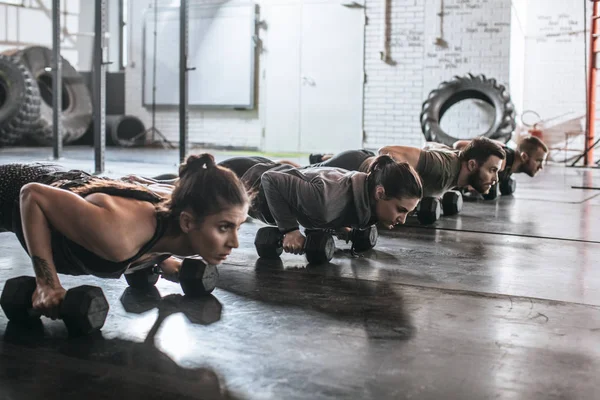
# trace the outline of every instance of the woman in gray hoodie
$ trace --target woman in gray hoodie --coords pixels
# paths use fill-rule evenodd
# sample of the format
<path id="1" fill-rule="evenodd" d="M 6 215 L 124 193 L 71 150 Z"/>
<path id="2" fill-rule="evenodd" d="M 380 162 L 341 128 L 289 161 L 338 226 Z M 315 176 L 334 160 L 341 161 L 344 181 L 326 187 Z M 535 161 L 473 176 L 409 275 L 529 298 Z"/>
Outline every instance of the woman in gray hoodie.
<path id="1" fill-rule="evenodd" d="M 303 253 L 305 238 L 299 229 L 299 225 L 309 229 L 335 229 L 352 228 L 365 229 L 378 222 L 391 230 L 395 225 L 404 224 L 407 214 L 413 211 L 423 194 L 422 183 L 416 171 L 407 162 L 397 162 L 387 155 L 375 157 L 367 172 L 350 171 L 329 167 L 298 169 L 285 164 L 277 163 L 264 159 L 257 159 L 250 163 L 247 157 L 235 157 L 220 163 L 220 165 L 234 170 L 241 178 L 248 190 L 254 195 L 249 212 L 250 216 L 271 225 L 276 225 L 284 236 L 283 247 L 286 252 L 297 254 Z M 238 168 L 242 164 L 246 165 L 244 169 Z"/>

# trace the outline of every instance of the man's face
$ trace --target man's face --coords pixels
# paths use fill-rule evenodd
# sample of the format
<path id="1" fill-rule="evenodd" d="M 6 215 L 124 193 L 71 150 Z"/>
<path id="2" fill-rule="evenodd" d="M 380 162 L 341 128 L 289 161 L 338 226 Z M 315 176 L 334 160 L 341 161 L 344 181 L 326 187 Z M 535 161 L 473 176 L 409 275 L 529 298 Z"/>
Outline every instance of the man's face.
<path id="1" fill-rule="evenodd" d="M 502 165 L 502 161 L 499 157 L 492 155 L 482 165 L 478 165 L 474 159 L 468 161 L 468 166 L 471 171 L 468 178 L 468 184 L 474 188 L 478 192 L 482 194 L 487 194 L 492 186 L 494 184 L 498 182 L 498 172 Z"/>
<path id="2" fill-rule="evenodd" d="M 541 170 L 543 169 L 543 164 L 545 161 L 547 154 L 542 148 L 537 148 L 531 155 L 524 152 L 521 155 L 523 162 L 520 168 L 520 171 L 526 173 L 528 176 L 533 177 Z"/>

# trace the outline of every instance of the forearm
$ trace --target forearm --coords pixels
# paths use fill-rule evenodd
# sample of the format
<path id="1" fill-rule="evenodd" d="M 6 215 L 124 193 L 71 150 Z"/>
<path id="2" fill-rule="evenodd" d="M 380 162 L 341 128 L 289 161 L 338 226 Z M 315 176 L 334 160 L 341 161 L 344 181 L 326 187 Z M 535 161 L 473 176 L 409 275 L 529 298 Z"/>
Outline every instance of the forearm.
<path id="1" fill-rule="evenodd" d="M 290 196 L 292 192 L 288 186 L 290 182 L 286 182 L 285 178 L 289 178 L 282 175 L 280 176 L 274 174 L 264 173 L 261 179 L 262 185 L 269 209 L 279 228 L 282 233 L 286 233 L 298 229 L 299 225 L 292 206 Z"/>
<path id="2" fill-rule="evenodd" d="M 23 232 L 29 254 L 32 260 L 37 282 L 38 285 L 56 288 L 60 286 L 56 268 L 54 264 L 51 245 L 51 232 L 49 223 L 42 209 L 37 202 L 34 195 L 27 191 L 21 191 L 20 208 Z"/>
<path id="3" fill-rule="evenodd" d="M 171 195 L 174 188 L 174 186 L 165 184 L 150 184 L 146 187 L 154 192 L 163 195 L 169 196 Z"/>
<path id="4" fill-rule="evenodd" d="M 159 183 L 156 180 L 149 178 L 142 177 L 138 175 L 129 175 L 123 178 L 123 179 L 131 182 L 135 182 L 147 185 Z"/>

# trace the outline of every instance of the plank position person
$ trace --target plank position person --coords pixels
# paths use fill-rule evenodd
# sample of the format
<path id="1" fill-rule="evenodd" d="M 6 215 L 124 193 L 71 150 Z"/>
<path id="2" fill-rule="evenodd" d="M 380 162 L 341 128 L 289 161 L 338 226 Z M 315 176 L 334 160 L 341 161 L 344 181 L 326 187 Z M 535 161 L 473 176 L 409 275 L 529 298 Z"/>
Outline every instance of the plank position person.
<path id="1" fill-rule="evenodd" d="M 509 181 L 513 173 L 523 173 L 531 177 L 535 177 L 542 169 L 548 153 L 548 149 L 544 142 L 536 136 L 529 135 L 522 138 L 516 150 L 502 144 L 503 148 L 506 153 L 506 158 L 504 161 L 499 177 L 500 187 L 504 186 L 503 183 Z M 466 140 L 461 140 L 453 143 L 453 148 L 457 150 L 463 150 L 470 142 Z"/>
<path id="2" fill-rule="evenodd" d="M 92 176 L 82 171 L 67 171 L 52 164 L 12 164 L 0 165 L 0 228 L 15 233 L 31 258 L 36 277 L 37 287 L 32 297 L 33 307 L 52 319 L 58 318 L 59 307 L 65 295 L 57 274 L 78 275 L 93 275 L 105 278 L 119 278 L 131 265 L 152 254 L 165 253 L 183 256 L 200 255 L 208 264 L 221 264 L 238 244 L 237 229 L 245 221 L 249 202 L 244 186 L 234 172 L 216 165 L 210 153 L 189 157 L 179 168 L 179 181 L 173 186 L 171 196 L 165 197 L 139 185 Z M 179 263 L 171 257 L 159 265 L 165 274 L 177 275 Z"/>
<path id="3" fill-rule="evenodd" d="M 506 156 L 505 152 L 500 144 L 484 137 L 479 137 L 474 139 L 459 152 L 448 149 L 433 149 L 423 150 L 415 147 L 403 146 L 384 146 L 379 151 L 379 155 L 387 154 L 397 161 L 406 162 L 414 168 L 420 176 L 423 184 L 423 197 L 439 197 L 449 190 L 457 187 L 461 188 L 471 186 L 480 193 L 487 193 L 498 180 L 498 173 Z M 325 166 L 342 168 L 353 171 L 366 171 L 376 156 L 373 152 L 366 150 L 350 150 L 331 156 L 312 155 L 312 160 L 321 158 L 326 160 L 320 163 L 312 164 L 305 168 L 321 167 Z"/>
<path id="4" fill-rule="evenodd" d="M 415 208 L 422 195 L 422 187 L 420 177 L 409 164 L 404 162 L 398 163 L 388 156 L 382 156 L 374 159 L 365 172 L 348 171 L 337 168 L 321 168 L 299 169 L 273 162 L 256 162 L 245 171 L 239 165 L 248 165 L 248 160 L 243 157 L 235 157 L 219 164 L 238 172 L 249 191 L 257 193 L 250 207 L 249 215 L 268 224 L 276 225 L 283 236 L 283 251 L 296 254 L 302 254 L 306 237 L 299 231 L 299 225 L 311 229 L 326 229 L 341 230 L 348 227 L 362 229 L 367 228 L 374 224 L 379 223 L 390 229 L 396 225 L 404 223 L 407 215 Z"/>

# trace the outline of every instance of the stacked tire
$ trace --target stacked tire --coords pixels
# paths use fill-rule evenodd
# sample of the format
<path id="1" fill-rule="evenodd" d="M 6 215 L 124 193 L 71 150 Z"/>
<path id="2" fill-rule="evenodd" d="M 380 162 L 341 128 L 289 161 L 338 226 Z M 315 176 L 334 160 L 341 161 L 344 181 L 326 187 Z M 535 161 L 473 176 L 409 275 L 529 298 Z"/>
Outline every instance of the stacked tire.
<path id="1" fill-rule="evenodd" d="M 40 114 L 40 104 L 41 100 L 37 83 L 24 65 L 16 59 L 8 55 L 0 54 L 0 146 L 12 145 L 20 142 L 21 138 L 34 129 Z"/>
<path id="2" fill-rule="evenodd" d="M 53 140 L 52 73 L 48 69 L 52 64 L 52 51 L 48 48 L 40 46 L 33 46 L 18 50 L 12 50 L 0 55 L 0 145 L 26 144 L 31 145 L 51 145 Z M 92 109 L 91 96 L 83 78 L 66 59 L 62 58 L 62 105 L 60 127 L 64 144 L 68 144 L 82 137 L 92 121 Z"/>

